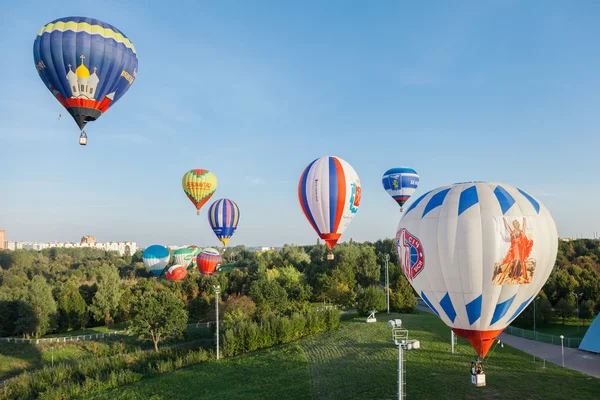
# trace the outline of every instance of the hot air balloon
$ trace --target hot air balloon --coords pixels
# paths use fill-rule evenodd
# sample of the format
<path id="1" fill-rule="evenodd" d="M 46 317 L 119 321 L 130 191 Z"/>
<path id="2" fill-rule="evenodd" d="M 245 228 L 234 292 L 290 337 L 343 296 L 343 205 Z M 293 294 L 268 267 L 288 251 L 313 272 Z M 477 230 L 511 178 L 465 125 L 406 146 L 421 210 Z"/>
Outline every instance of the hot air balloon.
<path id="1" fill-rule="evenodd" d="M 404 274 L 425 303 L 459 336 L 468 339 L 480 358 L 484 358 L 496 338 L 532 301 L 548 279 L 556 259 L 558 246 L 558 236 L 555 223 L 549 212 L 539 201 L 523 190 L 504 184 L 484 182 L 469 182 L 440 187 L 423 195 L 410 206 L 399 223 L 396 235 L 397 252 Z"/>
<path id="2" fill-rule="evenodd" d="M 135 47 L 123 33 L 113 26 L 100 20 L 83 17 L 67 17 L 55 20 L 42 27 L 34 41 L 33 50 L 35 66 L 41 79 L 48 89 L 71 115 L 81 130 L 80 144 L 86 145 L 87 137 L 83 130 L 87 123 L 96 120 L 118 101 L 128 90 L 136 78 L 138 63 Z"/>
<path id="3" fill-rule="evenodd" d="M 301 207 L 306 217 L 321 239 L 325 241 L 329 250 L 327 258 L 331 261 L 334 257 L 331 251 L 347 227 L 351 222 L 360 205 L 361 195 L 360 181 L 356 172 L 346 161 L 334 156 L 326 156 L 315 160 L 306 167 L 300 178 L 298 188 L 298 195 Z"/>
<path id="4" fill-rule="evenodd" d="M 185 173 L 182 179 L 182 186 L 185 193 L 190 200 L 195 206 L 197 210 L 197 215 L 200 215 L 199 209 L 211 198 L 217 187 L 217 178 L 212 172 L 202 169 L 194 169 Z"/>
<path id="5" fill-rule="evenodd" d="M 182 265 L 172 265 L 167 271 L 166 276 L 167 280 L 172 280 L 176 281 L 180 280 L 184 280 L 187 275 L 187 269 Z"/>
<path id="6" fill-rule="evenodd" d="M 192 254 L 192 260 L 189 266 L 187 267 L 191 270 L 195 270 L 197 266 L 197 257 L 200 253 L 203 250 L 197 246 L 194 245 L 187 247 L 193 251 Z"/>
<path id="7" fill-rule="evenodd" d="M 142 256 L 143 261 L 145 265 L 150 271 L 150 272 L 156 276 L 159 276 L 168 264 L 170 259 L 170 254 L 169 250 L 165 247 L 160 245 L 153 245 L 145 249 Z"/>
<path id="8" fill-rule="evenodd" d="M 219 268 L 222 262 L 222 258 L 220 254 L 216 249 L 212 248 L 206 248 L 198 255 L 197 259 L 197 263 L 199 271 L 203 274 L 214 274 L 215 270 Z"/>
<path id="9" fill-rule="evenodd" d="M 414 169 L 406 167 L 401 167 L 399 168 L 392 168 L 385 172 L 382 179 L 383 187 L 387 192 L 400 206 L 400 212 L 403 212 L 403 205 L 417 189 L 419 182 L 419 177 Z"/>
<path id="10" fill-rule="evenodd" d="M 185 248 L 181 248 L 175 251 L 174 250 L 173 256 L 175 264 L 182 265 L 185 269 L 189 266 L 192 261 L 194 257 L 194 250 L 190 248 L 186 247 Z"/>
<path id="11" fill-rule="evenodd" d="M 210 225 L 218 239 L 226 246 L 229 240 L 237 228 L 240 216 L 239 209 L 236 203 L 228 199 L 219 199 L 211 205 L 208 211 L 208 220 Z"/>

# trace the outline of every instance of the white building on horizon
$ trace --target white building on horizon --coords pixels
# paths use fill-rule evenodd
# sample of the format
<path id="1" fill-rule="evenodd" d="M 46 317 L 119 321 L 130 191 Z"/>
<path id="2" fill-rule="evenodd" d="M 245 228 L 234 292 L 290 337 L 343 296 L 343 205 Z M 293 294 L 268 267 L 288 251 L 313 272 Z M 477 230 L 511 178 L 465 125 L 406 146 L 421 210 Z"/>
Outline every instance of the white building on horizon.
<path id="1" fill-rule="evenodd" d="M 66 242 L 67 243 L 58 242 L 48 243 L 42 242 L 7 241 L 6 244 L 5 249 L 10 250 L 16 250 L 20 249 L 41 251 L 41 250 L 49 248 L 95 248 L 110 251 L 117 251 L 122 256 L 124 255 L 127 247 L 129 247 L 130 254 L 132 255 L 137 251 L 137 246 L 135 242 L 109 242 L 103 243 L 99 242 L 87 243 L 80 243 Z"/>

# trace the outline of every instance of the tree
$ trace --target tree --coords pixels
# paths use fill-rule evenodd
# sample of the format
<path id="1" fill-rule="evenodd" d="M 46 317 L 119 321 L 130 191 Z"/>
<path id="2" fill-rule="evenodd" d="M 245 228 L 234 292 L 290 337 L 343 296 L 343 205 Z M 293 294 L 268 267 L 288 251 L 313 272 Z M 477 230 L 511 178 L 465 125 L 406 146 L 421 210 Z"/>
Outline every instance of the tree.
<path id="1" fill-rule="evenodd" d="M 52 295 L 52 290 L 50 286 L 42 276 L 36 275 L 29 284 L 29 289 L 24 301 L 20 302 L 19 311 L 19 317 L 15 324 L 15 332 L 30 333 L 38 337 L 42 336 L 51 330 L 55 324 L 57 309 L 56 303 Z"/>
<path id="2" fill-rule="evenodd" d="M 154 350 L 158 353 L 158 345 L 160 341 L 168 339 L 182 337 L 184 331 L 186 327 L 187 317 L 183 302 L 179 299 L 171 292 L 165 289 L 151 292 L 147 292 L 133 302 L 133 317 L 130 329 L 143 340 L 151 340 L 154 345 Z"/>
<path id="3" fill-rule="evenodd" d="M 414 292 L 412 287 L 408 281 L 404 276 L 400 276 L 393 287 L 391 288 L 390 299 L 390 308 L 395 311 L 404 312 L 412 312 L 417 304 L 417 300 L 415 297 Z"/>
<path id="4" fill-rule="evenodd" d="M 103 319 L 107 327 L 113 320 L 119 305 L 119 302 L 122 292 L 120 285 L 120 278 L 117 268 L 105 265 L 101 267 L 98 276 L 98 289 L 93 299 L 90 309 L 98 321 Z"/>
<path id="5" fill-rule="evenodd" d="M 131 265 L 133 260 L 130 247 L 128 246 L 129 245 L 125 246 L 125 252 L 124 250 L 123 260 L 125 261 L 126 265 Z"/>
<path id="6" fill-rule="evenodd" d="M 380 311 L 385 309 L 386 305 L 385 298 L 385 294 L 378 287 L 373 285 L 368 287 L 359 289 L 357 294 L 358 310 L 361 315 L 366 315 L 375 310 Z"/>
<path id="7" fill-rule="evenodd" d="M 585 320 L 586 319 L 592 319 L 594 315 L 594 302 L 590 300 L 586 300 L 580 304 L 580 318 Z"/>
<path id="8" fill-rule="evenodd" d="M 222 308 L 223 310 L 223 322 L 233 325 L 237 324 L 243 321 L 250 321 L 254 315 L 256 309 L 256 305 L 249 296 L 229 296 L 227 300 L 223 304 Z"/>
<path id="9" fill-rule="evenodd" d="M 573 304 L 569 303 L 565 298 L 561 298 L 555 307 L 555 311 L 557 316 L 563 319 L 562 320 L 563 326 L 565 323 L 566 319 L 572 317 L 574 312 L 574 308 Z"/>
<path id="10" fill-rule="evenodd" d="M 87 306 L 79 291 L 79 288 L 74 281 L 69 281 L 63 288 L 58 303 L 58 309 L 60 313 L 59 321 L 62 330 L 83 327 L 87 324 Z"/>
<path id="11" fill-rule="evenodd" d="M 356 265 L 356 279 L 361 286 L 366 286 L 378 283 L 381 274 L 380 267 L 377 263 L 377 257 L 373 248 L 371 247 L 362 247 Z"/>

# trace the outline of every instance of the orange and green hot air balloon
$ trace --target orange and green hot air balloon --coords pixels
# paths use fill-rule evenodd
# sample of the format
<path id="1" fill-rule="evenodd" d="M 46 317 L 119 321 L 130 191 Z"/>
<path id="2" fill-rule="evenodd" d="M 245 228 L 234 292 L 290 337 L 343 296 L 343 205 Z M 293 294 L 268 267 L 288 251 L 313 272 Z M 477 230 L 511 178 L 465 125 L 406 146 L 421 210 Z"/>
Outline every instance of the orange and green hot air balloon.
<path id="1" fill-rule="evenodd" d="M 204 169 L 194 169 L 185 173 L 182 179 L 182 186 L 185 193 L 195 206 L 197 210 L 197 215 L 200 215 L 199 211 L 204 204 L 209 200 L 214 193 L 217 187 L 217 177 L 211 172 Z"/>

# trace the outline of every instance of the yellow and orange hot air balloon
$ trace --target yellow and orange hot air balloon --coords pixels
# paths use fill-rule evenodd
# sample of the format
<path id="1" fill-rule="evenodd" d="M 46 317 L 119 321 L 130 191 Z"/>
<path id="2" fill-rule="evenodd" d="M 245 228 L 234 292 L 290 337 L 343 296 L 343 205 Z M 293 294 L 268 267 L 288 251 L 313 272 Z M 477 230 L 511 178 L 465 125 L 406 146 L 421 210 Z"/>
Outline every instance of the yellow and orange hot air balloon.
<path id="1" fill-rule="evenodd" d="M 209 200 L 216 190 L 217 186 L 217 177 L 211 172 L 204 169 L 194 169 L 185 173 L 182 179 L 182 186 L 185 193 L 195 206 L 197 210 L 197 215 L 200 215 L 199 211 L 204 204 Z"/>

